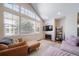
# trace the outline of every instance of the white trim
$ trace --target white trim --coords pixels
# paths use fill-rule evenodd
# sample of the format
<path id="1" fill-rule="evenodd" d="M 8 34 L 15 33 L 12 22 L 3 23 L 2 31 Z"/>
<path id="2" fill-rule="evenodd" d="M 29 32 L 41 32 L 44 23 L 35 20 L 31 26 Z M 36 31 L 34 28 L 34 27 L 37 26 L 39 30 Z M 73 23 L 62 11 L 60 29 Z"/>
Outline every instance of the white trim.
<path id="1" fill-rule="evenodd" d="M 28 36 L 38 34 L 40 34 L 40 32 L 35 32 L 35 33 L 23 34 L 11 35 L 7 35 L 4 37 L 8 37 L 19 36 Z"/>

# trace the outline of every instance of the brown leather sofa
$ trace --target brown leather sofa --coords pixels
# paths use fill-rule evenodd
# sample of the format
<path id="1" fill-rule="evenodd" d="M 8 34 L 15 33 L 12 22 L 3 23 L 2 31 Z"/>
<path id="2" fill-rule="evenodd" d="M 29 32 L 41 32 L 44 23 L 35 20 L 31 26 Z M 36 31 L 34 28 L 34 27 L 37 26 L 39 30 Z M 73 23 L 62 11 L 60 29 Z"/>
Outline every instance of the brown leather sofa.
<path id="1" fill-rule="evenodd" d="M 19 39 L 17 44 L 17 42 L 13 44 L 8 45 L 2 44 L 0 44 L 0 56 L 26 56 L 30 53 L 38 48 L 39 48 L 40 44 L 38 41 L 32 41 L 28 42 L 24 41 L 21 39 Z"/>
<path id="2" fill-rule="evenodd" d="M 22 41 L 24 42 L 21 42 L 14 44 L 8 46 L 8 48 L 1 50 L 0 51 L 0 56 L 24 56 L 28 54 L 28 47 L 26 43 L 26 41 Z"/>

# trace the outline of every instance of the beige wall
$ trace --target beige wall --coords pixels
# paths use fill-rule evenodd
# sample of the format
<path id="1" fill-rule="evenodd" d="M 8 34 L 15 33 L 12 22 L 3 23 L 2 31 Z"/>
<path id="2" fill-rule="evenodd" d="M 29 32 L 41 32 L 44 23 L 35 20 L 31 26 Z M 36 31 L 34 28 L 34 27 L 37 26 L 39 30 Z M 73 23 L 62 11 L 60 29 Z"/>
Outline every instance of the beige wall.
<path id="1" fill-rule="evenodd" d="M 1 39 L 4 35 L 4 30 L 3 27 L 4 29 L 3 20 L 3 8 L 1 3 L 0 5 L 0 37 Z"/>
<path id="2" fill-rule="evenodd" d="M 55 25 L 56 27 L 60 27 L 60 19 L 56 20 L 55 21 Z"/>

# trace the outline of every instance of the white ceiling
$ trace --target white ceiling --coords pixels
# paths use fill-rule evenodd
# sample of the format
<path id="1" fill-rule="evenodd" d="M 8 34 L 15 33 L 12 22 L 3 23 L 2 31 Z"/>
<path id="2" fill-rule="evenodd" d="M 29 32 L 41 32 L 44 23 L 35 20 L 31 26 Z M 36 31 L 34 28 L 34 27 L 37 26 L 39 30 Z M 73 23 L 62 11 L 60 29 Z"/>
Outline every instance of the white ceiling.
<path id="1" fill-rule="evenodd" d="M 32 5 L 41 17 L 45 20 L 50 20 L 54 18 L 60 17 L 67 16 L 68 13 L 77 12 L 79 12 L 79 4 L 75 3 L 70 4 L 72 3 L 68 4 L 69 3 L 33 3 Z"/>

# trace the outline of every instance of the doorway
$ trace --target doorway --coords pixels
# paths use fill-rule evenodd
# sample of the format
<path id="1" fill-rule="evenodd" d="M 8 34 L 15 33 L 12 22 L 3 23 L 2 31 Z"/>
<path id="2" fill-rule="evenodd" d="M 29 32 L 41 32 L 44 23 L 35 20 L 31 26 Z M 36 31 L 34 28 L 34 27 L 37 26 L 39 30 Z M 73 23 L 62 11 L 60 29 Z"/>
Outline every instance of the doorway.
<path id="1" fill-rule="evenodd" d="M 61 41 L 65 39 L 64 32 L 64 22 L 65 22 L 63 18 L 58 18 L 56 19 L 55 20 L 55 41 Z"/>

